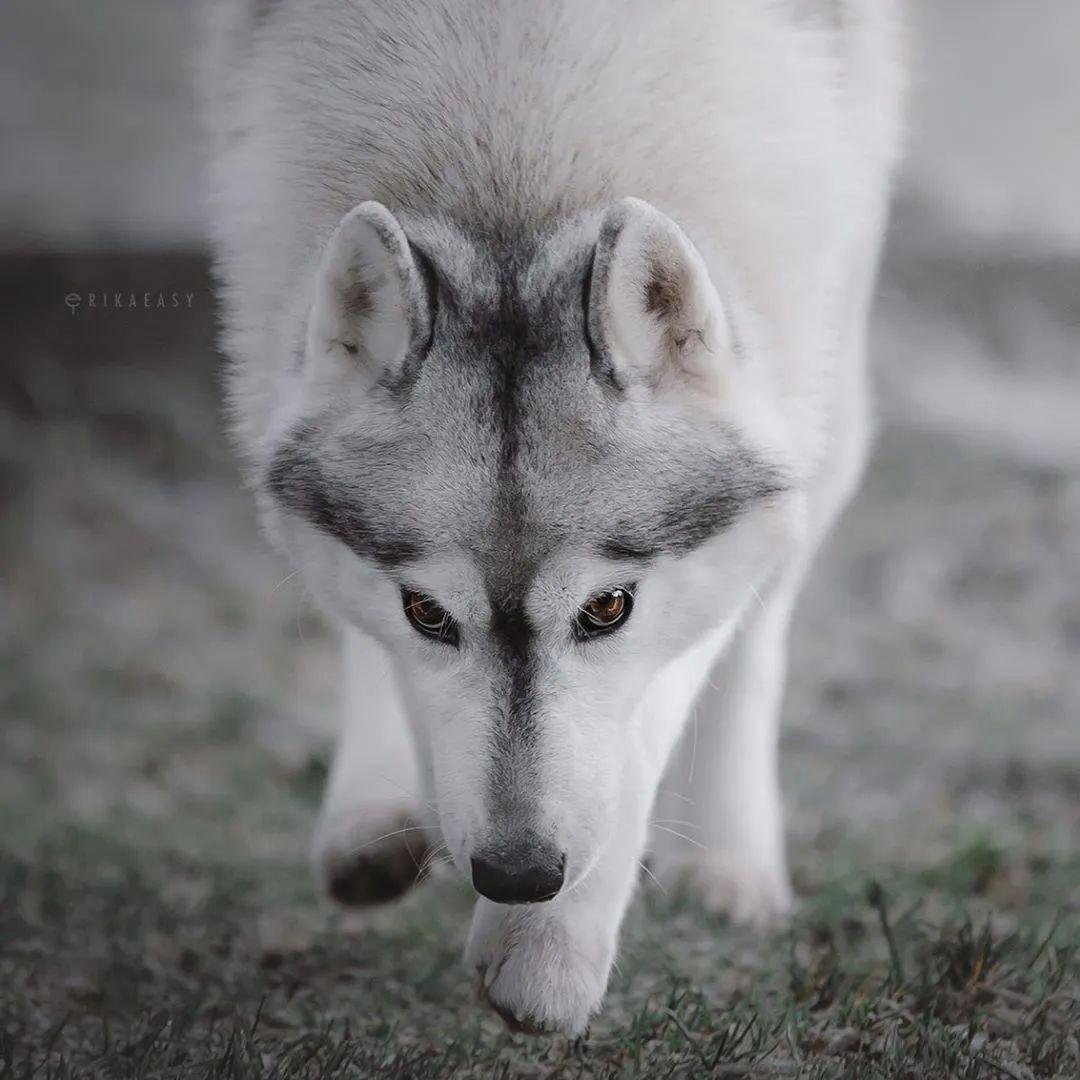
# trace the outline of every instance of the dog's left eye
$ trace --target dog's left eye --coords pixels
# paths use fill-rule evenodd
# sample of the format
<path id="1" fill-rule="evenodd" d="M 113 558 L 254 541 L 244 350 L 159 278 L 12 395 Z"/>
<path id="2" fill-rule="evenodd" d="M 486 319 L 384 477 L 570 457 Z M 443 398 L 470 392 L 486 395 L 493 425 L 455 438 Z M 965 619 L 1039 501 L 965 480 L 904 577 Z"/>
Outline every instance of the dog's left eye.
<path id="1" fill-rule="evenodd" d="M 598 593 L 589 598 L 579 609 L 575 624 L 575 630 L 579 639 L 589 638 L 613 631 L 625 623 L 631 612 L 633 605 L 633 594 L 629 588 L 619 588 Z"/>
<path id="2" fill-rule="evenodd" d="M 457 625 L 447 611 L 432 598 L 424 594 L 409 590 L 403 590 L 403 603 L 406 616 L 415 629 L 422 634 L 448 644 L 458 645 Z"/>

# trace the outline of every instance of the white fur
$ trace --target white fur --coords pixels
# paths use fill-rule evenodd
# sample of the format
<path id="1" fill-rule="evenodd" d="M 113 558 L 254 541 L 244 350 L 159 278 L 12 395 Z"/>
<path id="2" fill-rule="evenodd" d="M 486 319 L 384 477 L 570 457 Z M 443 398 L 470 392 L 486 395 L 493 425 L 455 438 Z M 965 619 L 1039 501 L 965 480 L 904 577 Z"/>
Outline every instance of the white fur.
<path id="1" fill-rule="evenodd" d="M 711 908 L 765 923 L 790 909 L 775 751 L 788 621 L 810 557 L 857 481 L 866 446 L 865 329 L 898 139 L 901 69 L 894 0 L 700 0 L 463 4 L 453 0 L 277 3 L 257 22 L 249 0 L 216 5 L 214 219 L 238 439 L 257 477 L 282 437 L 299 419 L 330 407 L 356 430 L 381 431 L 394 422 L 344 355 L 333 284 L 353 255 L 377 271 L 376 322 L 360 330 L 360 350 L 384 366 L 400 362 L 414 266 L 400 236 L 397 261 L 385 262 L 370 222 L 397 238 L 401 219 L 442 238 L 467 279 L 473 237 L 495 213 L 524 224 L 572 223 L 548 241 L 552 257 L 627 196 L 632 213 L 612 263 L 608 316 L 618 362 L 639 373 L 665 348 L 657 322 L 635 302 L 648 249 L 689 268 L 691 336 L 676 334 L 678 373 L 628 393 L 634 431 L 706 414 L 730 425 L 792 480 L 791 490 L 690 554 L 657 564 L 620 639 L 586 652 L 569 645 L 559 631 L 587 595 L 620 584 L 610 561 L 566 551 L 541 566 L 525 602 L 550 661 L 540 767 L 545 827 L 567 852 L 567 883 L 556 900 L 521 908 L 478 901 L 466 958 L 495 1008 L 527 1025 L 577 1034 L 600 1005 L 652 818 L 676 818 L 701 847 L 680 846 L 662 829 L 654 835 L 658 874 L 693 881 Z M 268 528 L 328 607 L 349 624 L 347 718 L 318 833 L 319 859 L 332 866 L 382 836 L 404 814 L 422 823 L 437 806 L 444 838 L 459 867 L 498 826 L 483 811 L 484 736 L 474 719 L 490 706 L 491 681 L 481 656 L 434 652 L 402 619 L 397 583 L 335 541 L 264 500 Z M 410 566 L 411 586 L 437 596 L 471 640 L 482 641 L 490 612 L 468 553 L 450 551 Z M 432 501 L 460 480 L 435 468 L 415 497 Z M 663 769 L 682 798 L 667 815 L 652 807 Z M 696 752 L 674 751 L 696 699 Z M 480 172 L 508 178 L 504 189 L 477 189 Z M 350 229 L 350 249 L 326 244 Z"/>

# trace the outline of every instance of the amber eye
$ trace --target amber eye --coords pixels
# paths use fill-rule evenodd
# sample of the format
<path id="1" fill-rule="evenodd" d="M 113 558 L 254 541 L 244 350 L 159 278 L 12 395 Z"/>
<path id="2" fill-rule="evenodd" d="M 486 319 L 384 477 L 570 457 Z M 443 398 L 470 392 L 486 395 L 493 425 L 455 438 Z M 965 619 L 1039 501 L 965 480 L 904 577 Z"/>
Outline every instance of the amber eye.
<path id="1" fill-rule="evenodd" d="M 409 590 L 403 590 L 403 603 L 406 616 L 416 630 L 426 636 L 451 645 L 458 645 L 458 636 L 457 625 L 443 607 L 430 597 L 424 594 Z"/>
<path id="2" fill-rule="evenodd" d="M 579 609 L 575 625 L 575 629 L 579 638 L 589 638 L 613 631 L 623 624 L 630 615 L 633 604 L 633 592 L 629 587 L 615 589 L 598 593 L 589 598 Z"/>

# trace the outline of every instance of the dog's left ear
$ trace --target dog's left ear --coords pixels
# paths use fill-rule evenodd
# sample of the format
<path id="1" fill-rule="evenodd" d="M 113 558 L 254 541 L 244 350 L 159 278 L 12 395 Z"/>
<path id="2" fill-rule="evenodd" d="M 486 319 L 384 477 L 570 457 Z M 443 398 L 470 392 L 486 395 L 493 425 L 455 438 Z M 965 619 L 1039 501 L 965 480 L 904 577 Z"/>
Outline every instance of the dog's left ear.
<path id="1" fill-rule="evenodd" d="M 727 315 L 700 253 L 675 222 L 642 199 L 624 198 L 610 206 L 603 215 L 593 265 L 587 316 L 601 371 L 619 385 L 647 384 L 656 387 L 670 376 L 686 376 L 707 387 L 716 386 L 731 358 L 733 342 Z"/>
<path id="2" fill-rule="evenodd" d="M 327 244 L 320 261 L 308 330 L 308 349 L 320 355 L 339 355 L 345 369 L 366 373 L 371 378 L 392 386 L 410 378 L 430 339 L 432 315 L 432 287 L 398 220 L 384 205 L 370 200 L 357 206 L 343 218 Z"/>

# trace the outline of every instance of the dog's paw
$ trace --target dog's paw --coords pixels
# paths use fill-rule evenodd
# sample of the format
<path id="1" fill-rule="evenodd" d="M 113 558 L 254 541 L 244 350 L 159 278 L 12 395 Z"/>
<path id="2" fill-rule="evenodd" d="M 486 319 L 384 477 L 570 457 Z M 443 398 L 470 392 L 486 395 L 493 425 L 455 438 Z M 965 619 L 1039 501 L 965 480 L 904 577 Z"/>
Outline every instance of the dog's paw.
<path id="1" fill-rule="evenodd" d="M 349 810 L 338 810 L 323 817 L 316 833 L 314 851 L 316 868 L 327 895 L 340 904 L 355 906 L 383 903 L 394 899 L 406 892 L 419 878 L 430 848 L 426 831 L 418 825 L 418 816 L 409 805 L 400 803 L 355 807 Z"/>
<path id="2" fill-rule="evenodd" d="M 704 909 L 711 914 L 724 916 L 736 923 L 762 929 L 774 929 L 785 924 L 795 907 L 795 901 L 784 866 L 768 866 L 724 858 L 710 854 L 681 864 L 673 876 L 677 883 L 699 901 Z"/>
<path id="3" fill-rule="evenodd" d="M 602 1005 L 612 964 L 613 950 L 594 941 L 576 940 L 558 920 L 533 908 L 501 906 L 479 901 L 465 955 L 466 966 L 473 975 L 479 999 L 499 1014 L 511 1030 L 529 1034 L 560 1034 L 572 1037 L 585 1033 L 590 1020 Z"/>

